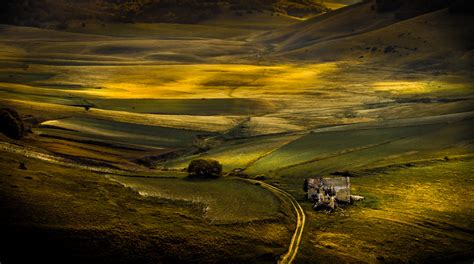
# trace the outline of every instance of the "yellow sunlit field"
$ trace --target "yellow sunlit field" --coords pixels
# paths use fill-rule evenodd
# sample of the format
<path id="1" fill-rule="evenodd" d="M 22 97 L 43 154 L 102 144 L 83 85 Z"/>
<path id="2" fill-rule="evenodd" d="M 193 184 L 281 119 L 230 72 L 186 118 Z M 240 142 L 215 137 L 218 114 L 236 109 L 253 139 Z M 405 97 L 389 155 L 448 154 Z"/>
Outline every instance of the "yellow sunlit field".
<path id="1" fill-rule="evenodd" d="M 41 232 L 50 232 L 53 246 L 64 245 L 67 250 L 92 238 L 97 240 L 89 246 L 66 253 L 82 257 L 92 252 L 94 263 L 106 259 L 112 263 L 276 263 L 293 246 L 292 237 L 299 224 L 298 203 L 306 216 L 306 224 L 295 250 L 294 263 L 453 263 L 471 263 L 473 259 L 474 206 L 471 197 L 474 192 L 474 85 L 472 47 L 460 40 L 468 39 L 474 21 L 466 16 L 454 16 L 445 9 L 403 20 L 394 19 L 393 13 L 376 14 L 368 2 L 350 6 L 348 1 L 333 1 L 326 4 L 336 11 L 300 21 L 290 16 L 264 12 L 230 16 L 223 14 L 197 24 L 135 23 L 101 23 L 73 24 L 62 31 L 0 24 L 0 108 L 13 108 L 22 116 L 27 134 L 19 141 L 0 134 L 0 199 L 10 202 L 0 208 L 15 213 L 12 203 L 26 209 L 19 214 L 7 214 L 1 220 L 12 238 L 34 223 L 37 234 L 27 245 L 41 243 Z M 302 187 L 306 178 L 336 175 L 350 173 L 352 193 L 366 197 L 363 201 L 337 209 L 332 215 L 314 211 Z M 218 160 L 223 166 L 223 178 L 212 180 L 195 180 L 186 178 L 188 163 L 201 158 Z M 470 24 L 454 32 L 453 27 Z M 104 247 L 103 254 L 93 248 Z"/>

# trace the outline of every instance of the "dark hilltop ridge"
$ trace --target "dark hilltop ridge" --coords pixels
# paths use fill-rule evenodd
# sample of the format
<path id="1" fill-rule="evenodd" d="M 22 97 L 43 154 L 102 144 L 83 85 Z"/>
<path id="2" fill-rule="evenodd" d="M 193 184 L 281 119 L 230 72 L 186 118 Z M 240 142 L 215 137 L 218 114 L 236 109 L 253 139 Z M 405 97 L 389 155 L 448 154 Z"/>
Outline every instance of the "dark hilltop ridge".
<path id="1" fill-rule="evenodd" d="M 242 15 L 257 12 L 271 12 L 277 15 L 286 15 L 302 17 L 319 14 L 330 10 L 322 4 L 308 0 L 211 0 L 200 1 L 194 0 L 104 0 L 97 1 L 89 0 L 78 1 L 68 0 L 49 1 L 45 0 L 31 1 L 25 0 L 8 0 L 3 2 L 1 12 L 1 22 L 19 25 L 36 26 L 43 26 L 60 25 L 72 20 L 98 20 L 104 22 L 124 22 L 131 23 L 135 22 L 194 23 L 213 18 L 224 12 Z"/>

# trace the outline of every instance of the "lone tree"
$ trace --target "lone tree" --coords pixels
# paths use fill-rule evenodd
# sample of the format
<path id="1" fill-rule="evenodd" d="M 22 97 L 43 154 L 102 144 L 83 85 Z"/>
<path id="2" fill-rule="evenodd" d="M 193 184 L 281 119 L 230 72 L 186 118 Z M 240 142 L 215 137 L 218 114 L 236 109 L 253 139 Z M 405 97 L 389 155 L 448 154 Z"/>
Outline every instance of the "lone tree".
<path id="1" fill-rule="evenodd" d="M 0 109 L 0 132 L 9 137 L 13 139 L 20 139 L 24 134 L 24 125 L 22 120 L 20 116 L 17 111 L 13 110 L 14 109 L 2 108 L 4 109 Z"/>
<path id="2" fill-rule="evenodd" d="M 216 178 L 221 176 L 222 174 L 222 166 L 218 161 L 210 159 L 198 159 L 191 161 L 191 162 L 188 167 L 188 177 L 195 178 Z"/>

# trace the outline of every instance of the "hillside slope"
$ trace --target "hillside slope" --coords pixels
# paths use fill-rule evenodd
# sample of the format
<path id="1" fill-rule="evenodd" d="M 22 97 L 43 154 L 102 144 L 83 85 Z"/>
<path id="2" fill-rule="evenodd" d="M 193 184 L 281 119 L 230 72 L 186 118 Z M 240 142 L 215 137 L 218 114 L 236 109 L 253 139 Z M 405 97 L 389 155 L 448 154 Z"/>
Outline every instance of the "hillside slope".
<path id="1" fill-rule="evenodd" d="M 391 13 L 377 14 L 371 7 L 373 3 L 367 2 L 363 2 L 312 18 L 300 23 L 284 28 L 272 31 L 259 37 L 258 40 L 267 43 L 275 45 L 275 51 L 288 51 L 320 42 L 377 29 L 396 22 L 396 20 Z"/>
<path id="2" fill-rule="evenodd" d="M 473 65 L 473 47 L 474 18 L 468 14 L 453 13 L 445 9 L 403 20 L 396 17 L 394 12 L 388 12 L 378 13 L 372 9 L 370 3 L 363 3 L 345 8 L 334 12 L 279 30 L 274 31 L 259 38 L 260 41 L 274 46 L 271 58 L 285 58 L 293 60 L 316 61 L 348 61 L 388 66 L 387 62 L 393 67 L 411 69 L 444 69 L 449 68 L 466 69 Z"/>

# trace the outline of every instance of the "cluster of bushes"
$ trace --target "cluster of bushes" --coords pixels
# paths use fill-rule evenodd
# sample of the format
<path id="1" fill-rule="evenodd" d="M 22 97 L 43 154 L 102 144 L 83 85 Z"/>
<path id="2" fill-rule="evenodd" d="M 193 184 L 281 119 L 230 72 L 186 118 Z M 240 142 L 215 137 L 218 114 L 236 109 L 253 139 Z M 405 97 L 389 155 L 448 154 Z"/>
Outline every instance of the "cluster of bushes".
<path id="1" fill-rule="evenodd" d="M 13 139 L 19 139 L 23 136 L 25 131 L 23 122 L 19 114 L 15 110 L 11 109 L 3 108 L 4 109 L 0 109 L 0 132 L 9 137 Z"/>
<path id="2" fill-rule="evenodd" d="M 296 15 L 301 15 L 316 14 L 329 10 L 321 4 L 310 0 L 293 0 L 289 1 L 283 0 L 185 0 L 107 0 L 113 4 L 112 12 L 117 21 L 126 22 L 161 22 L 184 23 L 196 23 L 200 21 L 213 18 L 222 12 L 222 8 L 227 6 L 237 14 L 260 12 L 267 10 L 274 12 Z"/>
<path id="3" fill-rule="evenodd" d="M 219 1 L 215 0 L 206 0 L 202 1 L 192 0 L 124 0 L 112 1 L 108 0 L 113 4 L 110 7 L 110 11 L 113 15 L 113 20 L 121 22 L 155 22 L 178 23 L 194 23 L 211 18 L 220 13 Z"/>
<path id="4" fill-rule="evenodd" d="M 108 4 L 103 5 L 100 1 L 88 0 L 81 1 L 67 0 L 57 0 L 53 1 L 45 0 L 3 0 L 0 6 L 0 23 L 3 23 L 19 25 L 65 29 L 68 27 L 68 22 L 72 20 L 83 20 L 94 19 L 105 20 L 111 17 L 111 16 L 107 11 Z"/>
<path id="5" fill-rule="evenodd" d="M 279 0 L 258 0 L 254 1 L 244 0 L 229 0 L 230 8 L 238 13 L 242 14 L 241 10 L 247 13 L 262 12 L 266 10 L 275 13 L 288 14 L 288 15 L 304 17 L 305 16 L 317 14 L 328 11 L 330 10 L 324 6 L 324 5 L 315 1 L 309 0 L 291 0 L 287 1 Z"/>
<path id="6" fill-rule="evenodd" d="M 197 159 L 192 161 L 191 161 L 187 169 L 189 177 L 192 178 L 204 179 L 209 178 L 217 178 L 221 176 L 222 174 L 222 166 L 218 161 L 210 159 Z"/>

